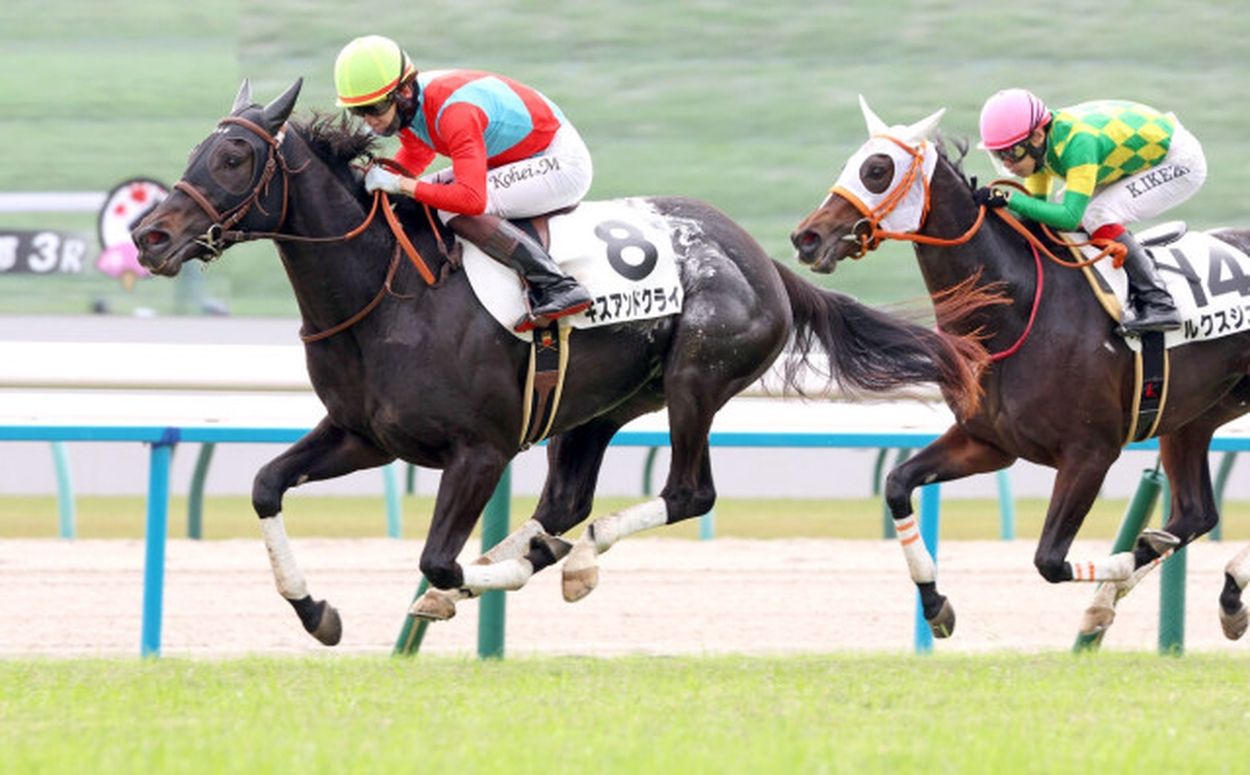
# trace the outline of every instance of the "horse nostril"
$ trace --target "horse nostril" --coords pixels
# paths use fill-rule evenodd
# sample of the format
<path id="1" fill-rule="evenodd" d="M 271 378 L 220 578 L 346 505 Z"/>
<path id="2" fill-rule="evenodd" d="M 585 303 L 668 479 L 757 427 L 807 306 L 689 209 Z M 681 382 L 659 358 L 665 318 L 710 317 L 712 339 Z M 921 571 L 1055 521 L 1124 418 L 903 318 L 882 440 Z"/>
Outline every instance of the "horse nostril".
<path id="1" fill-rule="evenodd" d="M 159 246 L 169 241 L 169 235 L 163 231 L 158 229 L 147 229 L 136 232 L 133 236 L 133 240 L 138 248 L 149 248 Z"/>
<path id="2" fill-rule="evenodd" d="M 820 244 L 820 237 L 813 231 L 809 229 L 800 232 L 796 232 L 791 235 L 791 241 L 795 248 L 803 255 L 809 255 L 816 251 Z"/>

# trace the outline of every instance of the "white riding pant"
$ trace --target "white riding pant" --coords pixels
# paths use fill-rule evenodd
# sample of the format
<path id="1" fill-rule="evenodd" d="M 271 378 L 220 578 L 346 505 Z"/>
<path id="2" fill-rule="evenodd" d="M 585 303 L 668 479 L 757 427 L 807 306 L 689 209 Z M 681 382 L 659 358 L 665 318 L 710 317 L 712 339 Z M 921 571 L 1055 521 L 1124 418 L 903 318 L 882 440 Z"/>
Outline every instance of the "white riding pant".
<path id="1" fill-rule="evenodd" d="M 1118 180 L 1095 192 L 1085 211 L 1081 225 L 1091 234 L 1100 227 L 1111 224 L 1127 225 L 1155 217 L 1188 199 L 1202 187 L 1207 175 L 1206 159 L 1200 142 L 1177 121 L 1176 126 L 1168 152 L 1158 165 Z"/>
<path id="2" fill-rule="evenodd" d="M 487 202 L 485 213 L 507 218 L 521 218 L 534 216 L 572 206 L 580 202 L 590 190 L 593 174 L 593 165 L 589 151 L 576 129 L 569 123 L 559 129 L 546 149 L 536 156 L 487 170 Z M 444 184 L 454 179 L 453 168 L 448 167 L 421 179 L 434 184 Z M 440 210 L 437 214 L 444 223 L 459 214 Z"/>

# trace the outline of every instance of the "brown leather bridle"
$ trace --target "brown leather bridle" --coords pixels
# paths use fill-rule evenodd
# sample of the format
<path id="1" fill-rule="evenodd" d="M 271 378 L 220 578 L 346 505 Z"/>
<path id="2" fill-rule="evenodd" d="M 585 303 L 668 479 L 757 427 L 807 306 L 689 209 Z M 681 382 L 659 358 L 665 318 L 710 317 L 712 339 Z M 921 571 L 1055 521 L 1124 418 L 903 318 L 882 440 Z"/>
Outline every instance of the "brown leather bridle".
<path id="1" fill-rule="evenodd" d="M 276 134 L 271 134 L 258 124 L 240 116 L 227 116 L 217 126 L 237 125 L 249 130 L 266 144 L 267 155 L 259 177 L 251 192 L 240 203 L 221 213 L 202 190 L 184 177 L 174 184 L 174 189 L 183 192 L 210 218 L 211 224 L 193 241 L 209 252 L 212 260 L 220 257 L 227 248 L 237 243 L 262 239 L 315 243 L 349 241 L 363 233 L 372 222 L 381 205 L 396 241 L 395 249 L 383 286 L 366 306 L 343 322 L 317 333 L 300 335 L 304 342 L 320 341 L 349 328 L 372 312 L 387 295 L 396 295 L 391 286 L 398 267 L 401 252 L 406 253 L 426 283 L 436 285 L 435 277 L 416 248 L 408 238 L 390 206 L 389 198 L 384 191 L 375 190 L 371 209 L 361 224 L 342 235 L 315 237 L 280 232 L 287 214 L 290 176 L 302 172 L 308 164 L 295 169 L 291 168 L 281 150 L 287 127 L 285 123 Z M 282 174 L 281 208 L 273 231 L 234 230 L 234 226 L 240 223 L 254 207 L 265 215 L 271 215 L 260 201 L 268 197 L 270 184 L 279 169 Z M 435 236 L 445 256 L 447 252 L 427 204 L 425 209 Z M 374 163 L 394 167 L 398 165 L 387 159 L 377 159 Z"/>

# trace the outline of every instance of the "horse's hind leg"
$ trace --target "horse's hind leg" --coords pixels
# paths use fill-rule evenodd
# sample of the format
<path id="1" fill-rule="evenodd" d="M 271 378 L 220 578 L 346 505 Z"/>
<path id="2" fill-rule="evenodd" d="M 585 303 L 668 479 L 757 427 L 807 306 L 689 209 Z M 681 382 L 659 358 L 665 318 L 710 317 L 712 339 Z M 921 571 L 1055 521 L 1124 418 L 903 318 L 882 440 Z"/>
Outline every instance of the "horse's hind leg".
<path id="1" fill-rule="evenodd" d="M 335 645 L 341 639 L 341 622 L 336 610 L 325 601 L 315 601 L 308 592 L 303 574 L 295 560 L 284 526 L 281 513 L 283 495 L 290 488 L 306 482 L 333 478 L 356 470 L 387 464 L 394 458 L 361 438 L 332 425 L 327 418 L 287 450 L 261 468 L 254 479 L 252 501 L 260 522 L 262 533 L 279 593 L 292 605 L 306 630 L 325 645 Z"/>
<path id="2" fill-rule="evenodd" d="M 1243 636 L 1250 621 L 1250 615 L 1241 598 L 1242 592 L 1250 581 L 1250 546 L 1246 546 L 1225 567 L 1225 583 L 1219 599 L 1220 620 L 1225 636 L 1231 640 L 1236 640 Z"/>
<path id="3" fill-rule="evenodd" d="M 711 428 L 711 418 L 733 391 L 718 401 L 699 400 L 695 388 L 671 390 L 675 383 L 670 380 L 669 424 L 672 449 L 672 462 L 667 481 L 659 496 L 595 520 L 582 533 L 562 566 L 564 599 L 572 603 L 591 593 L 599 581 L 599 557 L 624 536 L 706 513 L 716 501 L 716 487 L 712 483 L 710 458 L 707 449 L 707 433 Z"/>

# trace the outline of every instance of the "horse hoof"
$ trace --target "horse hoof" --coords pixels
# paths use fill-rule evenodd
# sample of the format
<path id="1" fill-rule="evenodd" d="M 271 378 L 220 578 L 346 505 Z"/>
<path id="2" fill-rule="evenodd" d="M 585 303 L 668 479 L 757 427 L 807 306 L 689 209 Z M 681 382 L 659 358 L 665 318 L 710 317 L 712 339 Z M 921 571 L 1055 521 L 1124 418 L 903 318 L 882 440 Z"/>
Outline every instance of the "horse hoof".
<path id="1" fill-rule="evenodd" d="M 950 637 L 954 630 L 955 626 L 955 613 L 953 608 L 948 599 L 943 601 L 942 606 L 937 615 L 927 621 L 935 638 L 943 639 Z"/>
<path id="2" fill-rule="evenodd" d="M 325 601 L 320 601 L 319 606 L 323 607 L 318 625 L 310 632 L 318 641 L 327 646 L 334 646 L 340 642 L 342 633 L 342 625 L 340 617 L 336 609 Z"/>
<path id="3" fill-rule="evenodd" d="M 1178 537 L 1164 530 L 1152 529 L 1142 530 L 1138 541 L 1145 544 L 1158 555 L 1163 555 L 1169 551 L 1174 550 L 1182 543 Z"/>
<path id="4" fill-rule="evenodd" d="M 584 598 L 594 590 L 598 582 L 598 570 L 597 565 L 582 569 L 570 571 L 566 569 L 563 574 L 562 583 L 563 598 L 567 602 L 576 602 Z"/>
<path id="5" fill-rule="evenodd" d="M 431 587 L 427 589 L 425 593 L 412 604 L 408 612 L 412 616 L 427 621 L 445 621 L 454 617 L 456 612 L 455 599 L 450 593 Z"/>
<path id="6" fill-rule="evenodd" d="M 1115 617 L 1115 609 L 1107 606 L 1091 606 L 1085 610 L 1080 629 L 1080 634 L 1089 637 L 1095 636 L 1104 632 L 1111 626 Z"/>
<path id="7" fill-rule="evenodd" d="M 1229 640 L 1238 640 L 1244 635 L 1250 622 L 1250 610 L 1243 605 L 1235 612 L 1231 614 L 1226 613 L 1222 607 L 1219 608 L 1221 624 L 1225 635 Z"/>

